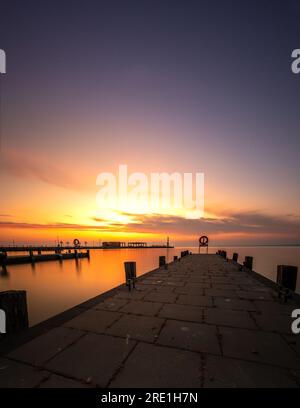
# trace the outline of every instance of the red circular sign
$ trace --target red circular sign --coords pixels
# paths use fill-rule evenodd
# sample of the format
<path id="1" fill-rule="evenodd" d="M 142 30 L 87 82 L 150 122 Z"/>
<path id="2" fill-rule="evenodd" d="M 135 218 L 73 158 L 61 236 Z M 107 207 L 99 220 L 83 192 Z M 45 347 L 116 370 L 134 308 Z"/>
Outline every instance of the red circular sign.
<path id="1" fill-rule="evenodd" d="M 199 244 L 202 246 L 207 246 L 209 241 L 208 237 L 206 236 L 201 236 L 199 239 Z"/>

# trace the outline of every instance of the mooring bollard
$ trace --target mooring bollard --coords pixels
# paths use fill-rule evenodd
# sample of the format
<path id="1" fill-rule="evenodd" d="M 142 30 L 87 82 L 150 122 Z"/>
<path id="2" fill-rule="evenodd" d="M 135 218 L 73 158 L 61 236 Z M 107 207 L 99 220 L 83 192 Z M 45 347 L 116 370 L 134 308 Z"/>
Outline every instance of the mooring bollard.
<path id="1" fill-rule="evenodd" d="M 12 290 L 10 291 L 0 292 L 0 310 L 4 311 L 5 317 L 5 333 L 9 334 L 17 332 L 28 328 L 28 315 L 26 295 L 26 291 L 16 291 Z"/>
<path id="2" fill-rule="evenodd" d="M 285 288 L 295 292 L 297 280 L 297 274 L 298 270 L 297 266 L 283 265 L 278 265 L 277 268 L 277 283 Z"/>
<path id="3" fill-rule="evenodd" d="M 125 270 L 126 286 L 128 286 L 129 292 L 133 286 L 134 289 L 135 288 L 136 274 L 136 262 L 128 261 L 124 263 Z"/>
<path id="4" fill-rule="evenodd" d="M 245 260 L 243 264 L 244 266 L 245 267 L 251 270 L 252 270 L 253 266 L 253 257 L 249 256 L 245 256 Z"/>
<path id="5" fill-rule="evenodd" d="M 174 256 L 173 259 L 175 261 L 179 260 L 178 259 L 178 256 Z"/>
<path id="6" fill-rule="evenodd" d="M 233 253 L 232 260 L 235 262 L 239 261 L 238 260 L 238 253 Z"/>

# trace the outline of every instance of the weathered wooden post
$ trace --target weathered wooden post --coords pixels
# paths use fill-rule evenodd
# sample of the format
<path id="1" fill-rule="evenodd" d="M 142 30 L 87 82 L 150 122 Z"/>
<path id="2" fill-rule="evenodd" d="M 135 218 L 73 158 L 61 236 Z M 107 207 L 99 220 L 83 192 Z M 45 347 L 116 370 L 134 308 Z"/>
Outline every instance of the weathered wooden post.
<path id="1" fill-rule="evenodd" d="M 0 310 L 3 311 L 1 315 L 3 320 L 3 315 L 5 318 L 5 333 L 9 334 L 23 330 L 28 328 L 28 315 L 26 295 L 26 291 L 16 291 L 12 290 L 10 291 L 0 292 Z"/>
<path id="2" fill-rule="evenodd" d="M 30 259 L 33 264 L 35 262 L 35 258 L 32 250 L 30 250 L 29 253 Z"/>
<path id="3" fill-rule="evenodd" d="M 7 266 L 6 265 L 7 257 L 7 253 L 5 252 L 1 252 L 0 255 L 0 265 L 3 267 Z"/>
<path id="4" fill-rule="evenodd" d="M 244 267 L 251 270 L 253 269 L 253 257 L 249 256 L 245 256 L 245 259 L 243 263 Z"/>
<path id="5" fill-rule="evenodd" d="M 232 260 L 235 262 L 239 261 L 238 260 L 238 253 L 233 253 Z"/>
<path id="6" fill-rule="evenodd" d="M 88 248 L 87 250 L 86 254 L 87 252 L 87 257 L 90 258 L 90 250 Z"/>
<path id="7" fill-rule="evenodd" d="M 295 291 L 296 287 L 297 279 L 297 274 L 298 270 L 297 266 L 283 265 L 278 265 L 277 268 L 277 283 L 285 288 L 292 290 L 290 291 Z"/>
<path id="8" fill-rule="evenodd" d="M 173 259 L 175 261 L 179 260 L 178 259 L 178 256 L 174 256 Z"/>
<path id="9" fill-rule="evenodd" d="M 166 262 L 166 260 L 165 256 L 159 256 L 159 267 L 165 266 Z"/>
<path id="10" fill-rule="evenodd" d="M 125 271 L 126 285 L 127 287 L 128 285 L 129 292 L 133 286 L 134 289 L 135 288 L 136 274 L 136 262 L 128 261 L 124 262 Z"/>
<path id="11" fill-rule="evenodd" d="M 78 253 L 77 249 L 74 250 L 75 258 L 78 259 Z"/>

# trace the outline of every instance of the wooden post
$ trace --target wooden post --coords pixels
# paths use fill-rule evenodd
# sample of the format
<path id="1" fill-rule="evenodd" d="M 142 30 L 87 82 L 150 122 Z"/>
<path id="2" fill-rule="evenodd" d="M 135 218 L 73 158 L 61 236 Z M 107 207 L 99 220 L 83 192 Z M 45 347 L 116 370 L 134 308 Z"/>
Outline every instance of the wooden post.
<path id="1" fill-rule="evenodd" d="M 179 256 L 174 256 L 173 259 L 175 261 L 177 261 L 178 257 Z"/>
<path id="2" fill-rule="evenodd" d="M 7 254 L 6 252 L 1 252 L 0 255 L 0 264 L 3 268 L 4 267 L 6 266 Z"/>
<path id="3" fill-rule="evenodd" d="M 221 256 L 226 259 L 227 257 L 227 252 L 223 250 L 221 250 L 220 253 Z"/>
<path id="4" fill-rule="evenodd" d="M 232 260 L 235 262 L 239 261 L 238 260 L 238 253 L 233 253 Z"/>
<path id="5" fill-rule="evenodd" d="M 17 332 L 28 328 L 28 315 L 26 295 L 26 291 L 14 291 L 10 291 L 0 292 L 0 310 L 5 311 L 6 334 Z"/>
<path id="6" fill-rule="evenodd" d="M 159 267 L 161 267 L 165 265 L 166 264 L 166 260 L 165 256 L 159 256 Z"/>
<path id="7" fill-rule="evenodd" d="M 128 262 L 124 262 L 125 271 L 126 285 L 127 285 L 129 290 L 131 290 L 132 287 L 135 288 L 136 274 L 136 262 L 126 261 Z"/>
<path id="8" fill-rule="evenodd" d="M 29 253 L 30 258 L 32 263 L 36 262 L 35 261 L 35 258 L 32 250 L 30 250 Z"/>
<path id="9" fill-rule="evenodd" d="M 249 256 L 245 256 L 244 266 L 249 269 L 252 270 L 253 266 L 253 257 Z"/>
<path id="10" fill-rule="evenodd" d="M 285 288 L 292 290 L 290 291 L 295 291 L 296 287 L 297 277 L 297 273 L 298 269 L 297 266 L 283 265 L 278 265 L 277 268 L 277 283 Z"/>

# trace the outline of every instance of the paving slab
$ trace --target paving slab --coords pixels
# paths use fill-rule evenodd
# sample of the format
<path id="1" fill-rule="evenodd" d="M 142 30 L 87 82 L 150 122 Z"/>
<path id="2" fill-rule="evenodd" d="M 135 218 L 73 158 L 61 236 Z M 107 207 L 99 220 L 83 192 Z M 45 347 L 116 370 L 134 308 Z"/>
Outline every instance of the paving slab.
<path id="1" fill-rule="evenodd" d="M 269 366 L 240 360 L 223 358 L 212 356 L 207 356 L 205 362 L 204 387 L 211 388 L 228 388 L 226 387 L 235 388 L 239 387 L 246 388 L 254 388 L 264 387 L 272 388 L 293 387 L 298 387 L 296 382 L 286 369 Z"/>
<path id="2" fill-rule="evenodd" d="M 160 311 L 158 316 L 164 318 L 179 320 L 199 322 L 203 322 L 203 308 L 196 306 L 185 305 L 175 304 L 165 304 L 161 310 Z"/>
<path id="3" fill-rule="evenodd" d="M 138 300 L 142 299 L 145 295 L 146 290 L 141 290 L 140 289 L 141 284 L 140 286 L 139 284 L 139 290 L 134 290 L 129 291 L 128 289 L 120 290 L 119 290 L 115 296 L 117 298 L 119 298 L 131 300 Z M 149 289 L 148 284 L 147 286 L 147 292 Z M 146 286 L 145 284 L 144 286 Z"/>
<path id="4" fill-rule="evenodd" d="M 179 295 L 179 296 L 176 303 L 186 305 L 190 305 L 208 307 L 212 307 L 213 305 L 213 301 L 212 297 L 208 296 L 199 295 L 185 294 L 181 294 L 183 295 Z"/>
<path id="5" fill-rule="evenodd" d="M 287 342 L 295 351 L 298 355 L 300 358 L 300 335 L 291 334 L 289 335 L 284 335 L 283 337 Z"/>
<path id="6" fill-rule="evenodd" d="M 155 345 L 139 343 L 129 357 L 123 369 L 119 372 L 111 383 L 109 387 L 129 387 L 136 386 L 134 387 L 156 388 L 171 387 L 176 388 L 180 387 L 183 388 L 200 387 L 201 383 L 200 379 L 201 369 L 200 371 L 201 361 L 200 354 L 187 351 L 183 351 Z"/>
<path id="7" fill-rule="evenodd" d="M 220 348 L 218 342 L 216 327 L 207 325 L 205 324 L 182 321 L 168 320 L 164 326 L 158 338 L 157 343 L 158 344 L 194 351 L 216 354 L 220 354 Z"/>
<path id="8" fill-rule="evenodd" d="M 113 312 L 98 310 L 91 309 L 84 312 L 79 315 L 73 319 L 68 321 L 63 326 L 68 327 L 81 330 L 94 332 L 99 333 L 103 333 L 108 326 L 109 326 L 121 316 L 121 314 L 117 312 Z"/>
<path id="9" fill-rule="evenodd" d="M 49 378 L 47 378 L 47 380 L 42 382 L 39 386 L 39 388 L 91 388 L 88 384 L 81 381 L 74 380 L 69 378 L 60 376 L 60 375 L 51 374 Z"/>
<path id="10" fill-rule="evenodd" d="M 144 299 L 146 301 L 156 302 L 167 303 L 173 303 L 175 302 L 178 295 L 171 292 L 160 292 L 154 291 L 156 292 L 151 292 L 146 295 Z"/>
<path id="11" fill-rule="evenodd" d="M 222 338 L 222 346 L 224 356 L 270 364 L 290 368 L 300 368 L 300 360 L 296 353 L 289 346 L 279 334 L 266 332 L 233 328 L 221 327 L 220 331 Z"/>
<path id="12" fill-rule="evenodd" d="M 156 302 L 138 301 L 130 301 L 121 309 L 120 310 L 121 312 L 146 316 L 152 316 L 156 315 L 161 308 L 163 304 L 161 303 Z"/>
<path id="13" fill-rule="evenodd" d="M 32 388 L 37 386 L 43 379 L 47 377 L 48 373 L 33 367 L 17 362 L 2 358 L 0 358 L 0 388 Z"/>
<path id="14" fill-rule="evenodd" d="M 135 345 L 134 340 L 123 339 L 105 335 L 100 335 L 89 333 L 73 345 L 59 354 L 46 364 L 47 369 L 66 376 L 93 384 L 101 387 L 105 387 L 111 378 Z"/>
<path id="15" fill-rule="evenodd" d="M 274 296 L 271 291 L 255 291 L 247 290 L 249 291 L 243 290 L 245 291 L 239 290 L 241 291 L 237 291 L 237 293 L 238 297 L 242 299 L 253 300 L 274 300 Z"/>
<path id="16" fill-rule="evenodd" d="M 151 292 L 150 293 L 158 292 L 159 293 L 174 293 L 176 294 L 175 290 L 177 289 L 171 286 L 155 286 L 157 287 L 153 287 Z"/>
<path id="17" fill-rule="evenodd" d="M 290 334 L 291 332 L 291 326 L 294 319 L 290 317 L 283 314 L 265 313 L 261 314 L 255 313 L 253 313 L 253 316 L 258 325 L 262 330 L 269 331 L 286 334 Z"/>
<path id="18" fill-rule="evenodd" d="M 220 297 L 233 298 L 237 298 L 238 296 L 237 291 L 224 289 L 216 289 L 210 288 L 212 289 L 205 289 L 204 291 L 206 296 Z"/>
<path id="19" fill-rule="evenodd" d="M 250 316 L 250 315 L 247 311 L 243 311 L 239 310 L 240 311 L 225 309 L 215 308 L 211 308 L 204 311 L 204 321 L 207 323 L 216 325 L 221 326 L 226 326 L 244 328 L 252 329 L 256 329 L 257 327 L 254 321 Z"/>
<path id="20" fill-rule="evenodd" d="M 211 287 L 208 285 L 202 285 L 202 287 L 196 286 L 198 287 L 195 287 L 190 285 L 188 286 L 184 286 L 175 288 L 174 291 L 174 292 L 178 294 L 197 295 L 203 296 L 204 295 L 204 291 L 205 289 Z"/>
<path id="21" fill-rule="evenodd" d="M 116 311 L 120 309 L 120 308 L 124 306 L 128 303 L 128 299 L 124 299 L 115 297 L 111 297 L 97 304 L 97 305 L 92 308 L 98 310 L 103 310 Z"/>
<path id="22" fill-rule="evenodd" d="M 248 300 L 244 300 L 235 298 L 215 297 L 217 298 L 214 298 L 214 305 L 219 308 L 224 309 L 236 310 L 253 311 L 257 311 L 257 308 L 254 303 Z"/>
<path id="23" fill-rule="evenodd" d="M 123 315 L 120 319 L 113 324 L 107 331 L 108 334 L 129 338 L 131 338 L 148 342 L 154 342 L 165 320 L 155 317 L 144 316 L 130 315 Z"/>
<path id="24" fill-rule="evenodd" d="M 49 331 L 45 334 L 38 337 L 26 343 L 9 354 L 8 357 L 24 362 L 26 362 L 36 366 L 40 366 L 55 355 L 74 342 L 84 335 L 83 331 L 63 327 L 59 327 Z"/>
<path id="25" fill-rule="evenodd" d="M 273 315 L 278 315 L 278 314 L 287 316 L 291 316 L 292 311 L 296 308 L 298 307 L 292 304 L 285 304 L 278 301 L 278 300 L 270 302 L 271 301 L 262 301 L 256 300 L 253 302 L 256 308 L 256 310 L 266 314 Z"/>

